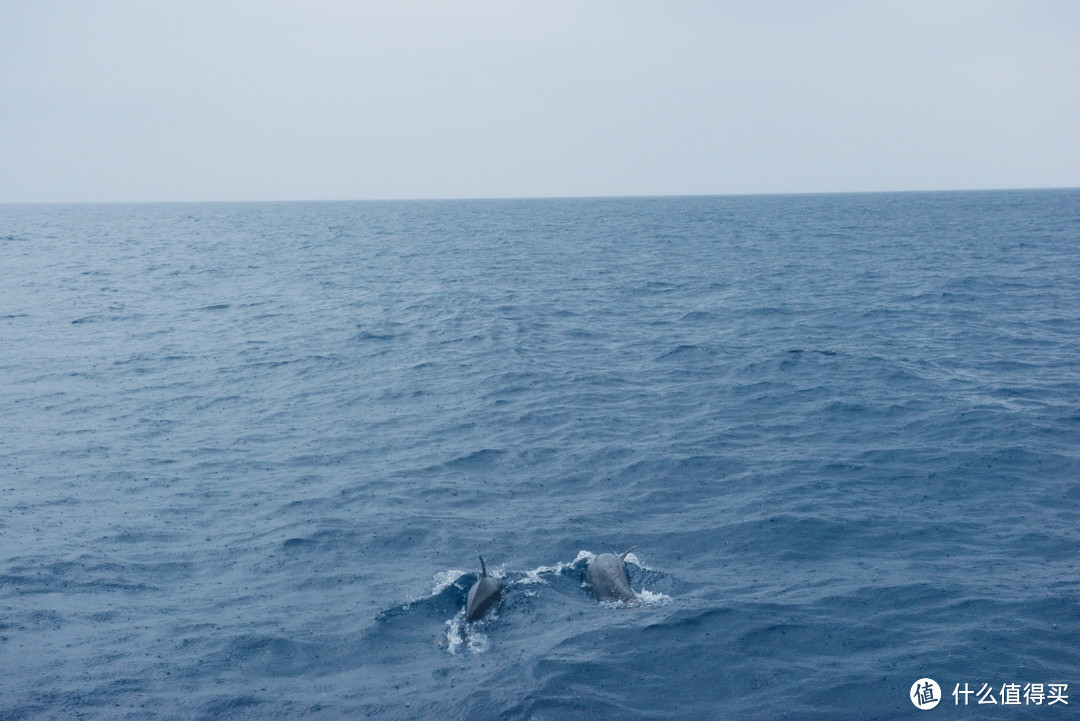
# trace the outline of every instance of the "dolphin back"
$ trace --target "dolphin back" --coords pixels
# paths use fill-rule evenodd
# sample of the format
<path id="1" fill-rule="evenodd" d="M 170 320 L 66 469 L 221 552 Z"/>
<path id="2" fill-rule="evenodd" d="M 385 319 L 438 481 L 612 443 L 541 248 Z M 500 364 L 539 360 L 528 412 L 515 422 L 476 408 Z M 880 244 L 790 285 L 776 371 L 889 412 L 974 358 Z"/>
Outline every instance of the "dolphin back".
<path id="1" fill-rule="evenodd" d="M 601 554 L 592 559 L 587 566 L 585 579 L 587 584 L 598 598 L 605 601 L 622 601 L 627 602 L 637 600 L 636 595 L 630 587 L 623 560 L 632 548 L 618 556 L 608 553 Z"/>
<path id="2" fill-rule="evenodd" d="M 482 576 L 473 584 L 468 593 L 466 607 L 466 621 L 470 622 L 480 618 L 501 598 L 501 585 L 493 578 L 487 575 L 486 566 L 481 556 Z"/>

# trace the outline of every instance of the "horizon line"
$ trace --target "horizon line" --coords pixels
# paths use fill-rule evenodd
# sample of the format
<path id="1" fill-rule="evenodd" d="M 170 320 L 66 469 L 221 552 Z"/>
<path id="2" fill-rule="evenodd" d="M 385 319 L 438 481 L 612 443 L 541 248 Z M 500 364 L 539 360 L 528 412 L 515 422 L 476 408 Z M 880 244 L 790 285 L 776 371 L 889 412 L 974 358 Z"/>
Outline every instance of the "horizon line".
<path id="1" fill-rule="evenodd" d="M 281 199 L 204 200 L 54 200 L 0 201 L 0 206 L 33 205 L 140 205 L 225 204 L 348 203 L 461 202 L 565 200 L 627 200 L 642 199 L 782 197 L 858 195 L 877 195 L 1024 192 L 1069 191 L 1080 190 L 1080 186 L 1024 186 L 1020 187 L 927 189 L 831 191 L 747 192 L 725 193 L 669 193 L 647 194 L 501 196 L 434 196 L 367 198 Z"/>

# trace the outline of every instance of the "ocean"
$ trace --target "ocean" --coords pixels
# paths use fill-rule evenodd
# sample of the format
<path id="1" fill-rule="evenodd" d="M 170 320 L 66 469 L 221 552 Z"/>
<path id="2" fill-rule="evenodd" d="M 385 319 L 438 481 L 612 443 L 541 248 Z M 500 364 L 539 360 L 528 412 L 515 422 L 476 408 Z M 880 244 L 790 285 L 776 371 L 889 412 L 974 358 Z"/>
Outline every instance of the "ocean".
<path id="1" fill-rule="evenodd" d="M 0 205 L 0 719 L 754 719 L 1069 718 L 1080 705 L 1080 190 L 659 198 L 294 203 Z M 637 603 L 599 602 L 581 582 L 590 557 L 633 547 L 626 564 Z M 502 602 L 480 622 L 464 622 L 465 595 L 480 573 L 480 554 L 503 588 Z"/>

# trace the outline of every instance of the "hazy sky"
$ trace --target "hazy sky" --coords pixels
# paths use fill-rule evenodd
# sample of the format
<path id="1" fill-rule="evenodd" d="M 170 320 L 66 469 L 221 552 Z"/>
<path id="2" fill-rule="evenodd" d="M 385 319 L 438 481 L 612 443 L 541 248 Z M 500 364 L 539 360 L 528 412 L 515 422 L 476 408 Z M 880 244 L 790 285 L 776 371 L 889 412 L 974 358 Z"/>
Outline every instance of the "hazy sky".
<path id="1" fill-rule="evenodd" d="M 39 201 L 269 200 L 761 193 L 1080 186 L 1080 1 L 988 0 L 825 1 L 545 1 L 325 0 L 101 1 L 0 0 L 0 202 Z"/>

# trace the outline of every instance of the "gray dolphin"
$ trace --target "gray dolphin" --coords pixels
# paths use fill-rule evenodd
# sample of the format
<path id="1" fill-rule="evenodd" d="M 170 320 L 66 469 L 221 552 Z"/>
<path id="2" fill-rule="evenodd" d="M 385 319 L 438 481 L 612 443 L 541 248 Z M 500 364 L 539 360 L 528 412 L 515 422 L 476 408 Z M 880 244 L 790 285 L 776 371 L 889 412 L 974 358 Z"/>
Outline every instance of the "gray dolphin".
<path id="1" fill-rule="evenodd" d="M 466 621 L 470 622 L 479 619 L 498 601 L 501 595 L 501 586 L 496 580 L 487 575 L 486 566 L 481 555 L 482 577 L 476 581 L 468 592 L 466 608 Z"/>
<path id="2" fill-rule="evenodd" d="M 610 553 L 605 553 L 595 556 L 587 565 L 585 576 L 586 583 L 597 597 L 605 601 L 621 601 L 628 602 L 637 600 L 637 596 L 630 587 L 624 564 L 625 556 L 635 548 L 631 547 L 618 556 Z"/>

